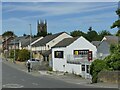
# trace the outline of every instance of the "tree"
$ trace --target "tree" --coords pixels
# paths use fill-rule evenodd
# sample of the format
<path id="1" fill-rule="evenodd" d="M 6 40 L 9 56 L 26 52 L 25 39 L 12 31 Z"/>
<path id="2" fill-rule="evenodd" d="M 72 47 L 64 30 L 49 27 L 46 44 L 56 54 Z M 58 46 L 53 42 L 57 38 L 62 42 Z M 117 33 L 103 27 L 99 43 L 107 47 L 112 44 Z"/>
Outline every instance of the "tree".
<path id="1" fill-rule="evenodd" d="M 102 40 L 103 37 L 107 35 L 112 35 L 109 31 L 105 30 L 103 30 L 98 33 L 100 41 L 101 40 Z"/>
<path id="2" fill-rule="evenodd" d="M 103 70 L 107 69 L 107 66 L 104 60 L 101 60 L 97 59 L 93 62 L 92 63 L 90 66 L 90 73 L 92 76 L 92 83 L 97 83 L 98 75 L 99 72 Z"/>
<path id="3" fill-rule="evenodd" d="M 93 31 L 88 31 L 87 34 L 87 38 L 90 42 L 93 41 L 97 41 L 98 39 L 98 33 L 96 31 L 92 30 Z"/>
<path id="4" fill-rule="evenodd" d="M 15 52 L 15 60 L 17 60 L 18 59 L 19 49 L 16 49 Z M 14 50 L 10 50 L 10 58 L 14 58 Z"/>
<path id="5" fill-rule="evenodd" d="M 28 50 L 24 49 L 23 49 L 19 51 L 18 57 L 19 61 L 24 61 L 29 59 L 30 57 L 30 52 Z"/>
<path id="6" fill-rule="evenodd" d="M 106 63 L 107 66 L 108 64 L 109 68 L 109 69 L 114 70 L 120 70 L 120 44 L 115 44 L 117 45 L 111 45 L 111 49 L 112 51 L 111 55 L 107 56 L 104 60 Z"/>
<path id="7" fill-rule="evenodd" d="M 118 9 L 117 8 L 116 13 L 120 18 L 120 9 Z"/>
<path id="8" fill-rule="evenodd" d="M 115 21 L 111 27 L 111 29 L 116 27 L 119 28 L 120 28 L 120 20 L 116 20 L 118 21 Z"/>
<path id="9" fill-rule="evenodd" d="M 75 30 L 71 32 L 70 31 L 70 35 L 74 37 L 81 36 L 83 36 L 84 38 L 85 34 L 85 33 L 79 30 Z"/>
<path id="10" fill-rule="evenodd" d="M 116 36 L 120 36 L 120 30 L 118 30 L 116 34 Z"/>
<path id="11" fill-rule="evenodd" d="M 117 27 L 119 30 L 118 29 L 118 34 L 115 35 L 119 36 L 120 29 L 120 19 L 117 20 L 115 21 L 111 27 L 111 29 Z M 120 9 L 117 9 L 116 13 L 119 17 L 120 18 Z"/>
<path id="12" fill-rule="evenodd" d="M 14 36 L 14 33 L 11 31 L 6 31 L 8 32 L 4 32 L 2 35 L 3 38 L 8 37 Z"/>

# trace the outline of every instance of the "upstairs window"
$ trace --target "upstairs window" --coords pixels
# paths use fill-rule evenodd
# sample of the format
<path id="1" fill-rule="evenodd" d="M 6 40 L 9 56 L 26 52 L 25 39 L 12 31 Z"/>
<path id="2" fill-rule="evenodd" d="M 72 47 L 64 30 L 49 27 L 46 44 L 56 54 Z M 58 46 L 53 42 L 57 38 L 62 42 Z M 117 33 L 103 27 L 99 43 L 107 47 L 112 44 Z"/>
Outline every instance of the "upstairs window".
<path id="1" fill-rule="evenodd" d="M 89 50 L 74 50 L 74 55 L 76 56 L 87 57 L 88 55 Z"/>
<path id="2" fill-rule="evenodd" d="M 64 58 L 64 52 L 62 51 L 55 51 L 54 53 L 54 57 L 57 58 Z"/>

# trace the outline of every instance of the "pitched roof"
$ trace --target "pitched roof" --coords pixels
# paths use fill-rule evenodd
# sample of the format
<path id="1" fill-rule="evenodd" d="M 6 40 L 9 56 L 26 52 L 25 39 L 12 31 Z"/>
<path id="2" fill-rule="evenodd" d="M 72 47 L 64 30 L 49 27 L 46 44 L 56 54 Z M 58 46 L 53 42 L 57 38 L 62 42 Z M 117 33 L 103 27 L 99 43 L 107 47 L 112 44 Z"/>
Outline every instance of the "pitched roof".
<path id="1" fill-rule="evenodd" d="M 93 41 L 91 42 L 94 46 L 98 47 L 101 42 L 102 41 Z"/>
<path id="2" fill-rule="evenodd" d="M 23 42 L 29 38 L 29 36 L 19 36 L 21 37 L 16 37 L 15 40 L 15 44 L 19 43 L 20 40 L 22 42 L 23 40 Z M 13 45 L 14 43 L 14 39 L 8 44 Z"/>
<path id="3" fill-rule="evenodd" d="M 46 36 L 39 41 L 32 45 L 33 46 L 43 46 L 47 44 L 45 43 L 47 43 L 54 39 L 60 35 L 66 32 L 62 32 L 60 33 L 59 33 L 51 35 Z"/>
<path id="4" fill-rule="evenodd" d="M 69 45 L 79 38 L 80 37 L 76 37 L 72 38 L 66 38 L 61 41 L 52 48 L 57 47 L 65 47 Z"/>
<path id="5" fill-rule="evenodd" d="M 109 44 L 118 44 L 119 40 L 120 40 L 118 36 L 105 36 L 106 40 Z"/>
<path id="6" fill-rule="evenodd" d="M 30 39 L 26 39 L 28 40 L 24 40 L 22 44 L 23 47 L 25 47 L 29 45 L 30 43 Z M 31 41 L 31 43 L 38 39 L 40 37 L 35 37 L 37 38 L 32 38 Z"/>

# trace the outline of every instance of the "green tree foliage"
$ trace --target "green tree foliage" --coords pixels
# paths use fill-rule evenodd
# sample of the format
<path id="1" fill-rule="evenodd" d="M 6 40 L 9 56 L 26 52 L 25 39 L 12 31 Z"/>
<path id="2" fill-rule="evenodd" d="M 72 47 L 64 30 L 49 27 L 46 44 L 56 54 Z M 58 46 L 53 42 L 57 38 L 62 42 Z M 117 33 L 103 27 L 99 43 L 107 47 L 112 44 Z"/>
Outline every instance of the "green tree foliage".
<path id="1" fill-rule="evenodd" d="M 15 52 L 15 60 L 18 60 L 19 49 L 16 49 Z M 14 58 L 14 50 L 10 50 L 10 58 Z"/>
<path id="2" fill-rule="evenodd" d="M 92 81 L 93 83 L 97 83 L 98 73 L 103 70 L 107 69 L 107 65 L 105 64 L 104 60 L 100 60 L 98 59 L 93 62 L 92 63 L 90 67 L 90 73 L 92 76 Z"/>
<path id="3" fill-rule="evenodd" d="M 99 72 L 103 70 L 110 70 L 108 71 L 112 70 L 112 71 L 116 70 L 120 71 L 120 44 L 116 44 L 118 45 L 111 45 L 111 54 L 110 55 L 106 57 L 102 60 L 96 59 L 98 60 L 93 61 L 90 67 L 90 73 L 92 76 L 92 82 L 95 83 L 97 82 L 97 78 L 99 77 L 97 77 Z"/>
<path id="4" fill-rule="evenodd" d="M 92 30 L 93 31 L 88 31 L 87 34 L 87 38 L 90 42 L 93 41 L 97 41 L 98 39 L 98 33 L 96 31 Z"/>
<path id="5" fill-rule="evenodd" d="M 105 36 L 110 35 L 112 35 L 109 31 L 105 30 L 101 30 L 103 31 L 98 32 L 98 36 L 99 35 L 101 39 Z"/>
<path id="6" fill-rule="evenodd" d="M 111 29 L 117 27 L 119 28 L 120 26 L 120 20 L 116 20 L 118 21 L 115 21 L 111 27 Z"/>
<path id="7" fill-rule="evenodd" d="M 84 36 L 87 35 L 83 32 L 79 30 L 75 30 L 71 32 L 70 31 L 70 35 L 74 37 L 80 36 Z"/>
<path id="8" fill-rule="evenodd" d="M 30 57 L 30 52 L 28 50 L 24 49 L 20 50 L 18 55 L 19 61 L 24 61 L 29 59 Z"/>
<path id="9" fill-rule="evenodd" d="M 118 30 L 116 34 L 116 36 L 119 36 L 120 38 L 120 30 Z"/>
<path id="10" fill-rule="evenodd" d="M 117 8 L 116 13 L 120 18 L 120 9 L 118 9 Z"/>
<path id="11" fill-rule="evenodd" d="M 14 36 L 14 33 L 11 31 L 6 31 L 8 32 L 4 32 L 2 35 L 2 37 L 9 37 Z"/>

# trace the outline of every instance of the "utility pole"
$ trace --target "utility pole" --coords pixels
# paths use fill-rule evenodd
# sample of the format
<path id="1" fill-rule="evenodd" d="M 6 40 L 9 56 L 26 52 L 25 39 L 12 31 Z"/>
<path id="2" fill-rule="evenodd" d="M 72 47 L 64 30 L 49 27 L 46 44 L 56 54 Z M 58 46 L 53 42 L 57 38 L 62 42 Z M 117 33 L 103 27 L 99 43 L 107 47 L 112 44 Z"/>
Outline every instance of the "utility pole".
<path id="1" fill-rule="evenodd" d="M 5 47 L 5 53 L 6 61 L 8 61 L 7 58 L 7 35 L 5 38 L 6 43 L 5 41 L 5 45 L 6 49 Z"/>
<path id="2" fill-rule="evenodd" d="M 15 35 L 14 38 L 14 56 L 13 63 L 15 63 L 16 56 L 15 52 L 16 54 L 15 49 L 16 49 L 15 42 Z"/>
<path id="3" fill-rule="evenodd" d="M 31 39 L 32 33 L 31 28 L 31 24 L 29 24 L 30 26 L 30 59 L 32 59 L 32 52 L 31 47 L 31 43 L 32 37 Z"/>

